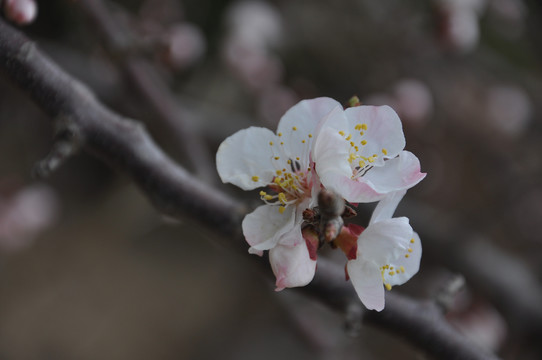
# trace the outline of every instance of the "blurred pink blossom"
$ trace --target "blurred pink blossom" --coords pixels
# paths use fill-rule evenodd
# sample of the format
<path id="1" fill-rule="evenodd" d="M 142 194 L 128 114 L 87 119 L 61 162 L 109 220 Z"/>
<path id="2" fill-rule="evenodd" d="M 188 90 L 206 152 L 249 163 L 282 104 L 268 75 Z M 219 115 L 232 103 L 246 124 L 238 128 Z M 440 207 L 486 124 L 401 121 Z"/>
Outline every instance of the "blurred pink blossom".
<path id="1" fill-rule="evenodd" d="M 192 24 L 186 23 L 178 23 L 170 28 L 166 36 L 167 50 L 166 59 L 171 66 L 177 69 L 184 69 L 191 66 L 202 58 L 206 50 L 206 41 L 200 29 Z"/>
<path id="2" fill-rule="evenodd" d="M 517 136 L 524 132 L 531 119 L 532 109 L 532 104 L 526 92 L 521 88 L 513 86 L 494 86 L 488 90 L 486 101 L 488 115 L 492 126 L 504 134 L 511 136 Z"/>
<path id="3" fill-rule="evenodd" d="M 12 252 L 19 250 L 29 245 L 39 233 L 51 226 L 56 220 L 58 213 L 58 201 L 56 195 L 50 187 L 38 184 L 29 186 L 21 190 L 9 198 L 0 198 L 0 251 Z"/>
<path id="4" fill-rule="evenodd" d="M 33 0 L 6 0 L 4 4 L 4 11 L 7 19 L 19 25 L 25 25 L 29 24 L 34 21 L 37 15 L 37 3 Z"/>

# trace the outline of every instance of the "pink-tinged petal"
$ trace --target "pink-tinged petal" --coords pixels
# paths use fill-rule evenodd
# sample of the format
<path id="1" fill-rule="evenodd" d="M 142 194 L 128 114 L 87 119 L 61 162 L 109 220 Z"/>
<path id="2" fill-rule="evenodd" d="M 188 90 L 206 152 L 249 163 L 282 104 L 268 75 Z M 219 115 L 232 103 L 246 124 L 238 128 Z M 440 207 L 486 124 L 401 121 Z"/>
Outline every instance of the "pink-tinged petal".
<path id="1" fill-rule="evenodd" d="M 392 218 L 393 215 L 399 203 L 402 199 L 406 193 L 406 190 L 401 190 L 386 195 L 378 204 L 374 210 L 370 220 L 369 224 L 379 221 Z"/>
<path id="2" fill-rule="evenodd" d="M 295 246 L 290 246 L 278 245 L 269 251 L 269 258 L 272 269 L 276 277 L 276 292 L 286 288 L 305 286 L 313 280 L 316 268 L 316 261 L 311 259 L 305 241 Z"/>
<path id="3" fill-rule="evenodd" d="M 384 220 L 370 224 L 359 237 L 358 244 L 358 257 L 368 260 L 373 261 L 381 266 L 389 264 L 393 260 L 397 259 L 407 253 L 413 232 L 408 219 L 403 217 Z"/>
<path id="4" fill-rule="evenodd" d="M 257 208 L 251 213 L 245 216 L 242 223 L 242 227 L 243 233 L 248 244 L 252 246 L 249 252 L 254 253 L 258 253 L 257 251 L 267 250 L 273 248 L 279 241 L 282 236 L 290 231 L 294 228 L 295 210 L 295 206 L 287 206 L 284 212 L 281 214 L 278 206 L 262 205 Z"/>
<path id="5" fill-rule="evenodd" d="M 304 172 L 309 165 L 310 154 L 315 135 L 316 128 L 320 121 L 326 117 L 333 109 L 341 106 L 338 102 L 330 98 L 315 98 L 317 99 L 303 100 L 288 110 L 281 119 L 278 126 L 277 133 L 284 152 L 286 156 L 293 160 L 298 160 Z"/>
<path id="6" fill-rule="evenodd" d="M 269 130 L 264 128 L 250 127 L 251 128 L 241 130 L 224 140 L 218 149 L 216 157 L 217 169 L 221 180 L 225 183 L 231 183 L 245 190 L 251 190 L 256 188 L 265 186 L 270 183 L 275 175 L 275 168 L 272 163 L 273 157 L 275 156 L 273 146 L 269 145 L 271 143 L 276 144 L 277 138 L 275 134 Z"/>
<path id="7" fill-rule="evenodd" d="M 393 268 L 394 273 L 391 277 L 389 272 L 384 274 L 386 282 L 393 286 L 396 285 L 400 285 L 404 283 L 417 273 L 419 269 L 422 252 L 421 240 L 416 232 L 413 232 L 412 239 L 409 245 L 411 250 L 409 250 L 390 263 Z"/>
<path id="8" fill-rule="evenodd" d="M 386 161 L 384 166 L 380 167 L 374 167 L 363 176 L 359 181 L 365 182 L 378 193 L 383 194 L 411 188 L 421 181 L 427 174 L 421 173 L 419 160 L 415 155 L 407 151 L 402 151 L 398 157 Z"/>
<path id="9" fill-rule="evenodd" d="M 290 246 L 295 246 L 302 243 L 306 243 L 302 235 L 300 223 L 298 223 L 294 221 L 294 224 L 292 228 L 288 231 L 282 234 L 279 239 L 278 242 L 279 245 Z"/>
<path id="10" fill-rule="evenodd" d="M 347 201 L 351 203 L 360 203 L 373 202 L 381 199 L 386 195 L 378 193 L 370 184 L 358 180 L 354 180 L 349 176 L 340 175 L 337 172 L 327 171 L 319 175 L 322 183 L 326 188 L 335 192 L 342 196 Z"/>
<path id="11" fill-rule="evenodd" d="M 380 166 L 380 162 L 383 157 L 393 158 L 404 148 L 406 143 L 402 128 L 401 122 L 395 111 L 390 106 L 360 106 L 348 108 L 344 111 L 349 123 L 349 131 L 354 135 L 359 135 L 360 129 L 356 128 L 357 124 L 366 125 L 366 129 L 361 129 L 364 134 L 360 139 L 364 139 L 368 142 L 363 146 L 363 154 L 368 157 L 374 154 L 379 155 L 375 164 Z"/>
<path id="12" fill-rule="evenodd" d="M 367 309 L 379 311 L 383 310 L 385 302 L 384 289 L 380 269 L 373 261 L 364 261 L 358 258 L 347 263 L 347 271 L 351 281 L 357 294 L 361 301 Z"/>

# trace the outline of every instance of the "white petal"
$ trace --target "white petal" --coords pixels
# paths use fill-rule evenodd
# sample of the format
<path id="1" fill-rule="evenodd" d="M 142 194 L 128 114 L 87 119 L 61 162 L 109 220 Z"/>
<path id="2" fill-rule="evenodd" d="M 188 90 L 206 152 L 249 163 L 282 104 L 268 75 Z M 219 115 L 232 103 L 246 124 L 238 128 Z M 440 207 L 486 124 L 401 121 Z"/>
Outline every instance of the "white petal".
<path id="1" fill-rule="evenodd" d="M 224 140 L 218 149 L 216 157 L 217 169 L 221 179 L 225 183 L 231 183 L 245 190 L 251 190 L 256 188 L 265 186 L 270 183 L 275 175 L 275 168 L 272 164 L 272 160 L 274 155 L 272 146 L 268 144 L 277 142 L 277 138 L 275 134 L 269 130 L 264 128 L 250 127 L 251 128 L 241 130 Z"/>
<path id="2" fill-rule="evenodd" d="M 327 171 L 322 174 L 319 173 L 320 179 L 322 183 L 327 188 L 334 191 L 343 197 L 347 201 L 353 203 L 362 203 L 378 201 L 383 198 L 386 194 L 381 194 L 375 191 L 373 187 L 369 184 L 358 180 L 354 180 L 349 176 L 345 176 L 332 171 Z"/>
<path id="3" fill-rule="evenodd" d="M 370 224 L 374 222 L 392 218 L 393 214 L 395 211 L 399 203 L 402 199 L 406 193 L 406 190 L 401 190 L 386 195 L 378 204 L 374 210 L 369 223 Z"/>
<path id="4" fill-rule="evenodd" d="M 278 206 L 262 205 L 257 208 L 251 213 L 245 216 L 242 223 L 243 233 L 247 242 L 252 248 L 248 251 L 255 254 L 258 251 L 271 249 L 277 244 L 282 235 L 292 230 L 294 226 L 295 214 L 295 206 L 287 206 L 284 212 L 280 214 Z"/>
<path id="5" fill-rule="evenodd" d="M 293 160 L 299 159 L 302 168 L 308 167 L 311 148 L 316 135 L 316 130 L 317 126 L 322 119 L 326 118 L 333 109 L 338 107 L 342 108 L 338 102 L 330 98 L 315 98 L 317 99 L 304 100 L 300 102 L 287 111 L 280 121 L 278 126 L 277 133 L 283 144 L 284 153 Z"/>
<path id="6" fill-rule="evenodd" d="M 411 188 L 422 180 L 427 175 L 420 172 L 420 164 L 418 158 L 413 154 L 407 151 L 402 151 L 398 157 L 385 161 L 384 166 L 371 168 L 359 181 L 365 182 L 378 193 L 383 194 Z"/>
<path id="7" fill-rule="evenodd" d="M 295 246 L 290 246 L 278 245 L 269 251 L 269 258 L 272 269 L 276 277 L 276 292 L 286 288 L 304 286 L 308 284 L 314 277 L 316 266 L 316 261 L 311 259 L 305 242 L 302 242 Z"/>
<path id="8" fill-rule="evenodd" d="M 401 217 L 399 218 L 394 218 L 381 221 L 370 224 L 361 234 L 358 240 L 358 257 L 373 261 L 381 266 L 387 265 L 393 260 L 405 255 L 408 250 L 413 231 L 409 223 L 409 218 Z"/>
<path id="9" fill-rule="evenodd" d="M 385 302 L 384 293 L 384 288 L 379 267 L 373 261 L 364 261 L 358 258 L 347 263 L 347 271 L 355 290 L 363 304 L 370 310 L 374 310 L 379 311 L 383 310 Z"/>
<path id="10" fill-rule="evenodd" d="M 295 246 L 301 243 L 305 243 L 305 241 L 302 235 L 301 228 L 301 222 L 300 222 L 295 221 L 292 229 L 285 233 L 279 238 L 278 243 L 280 245 L 291 246 Z"/>
<path id="11" fill-rule="evenodd" d="M 349 145 L 339 133 L 337 130 L 330 127 L 323 127 L 315 141 L 313 153 L 313 159 L 315 163 L 317 172 L 323 184 L 326 188 L 334 185 L 326 183 L 323 179 L 326 175 L 340 175 L 348 177 L 352 176 L 352 169 L 348 161 L 349 155 Z"/>
<path id="12" fill-rule="evenodd" d="M 385 273 L 386 282 L 393 286 L 396 285 L 401 285 L 407 281 L 418 272 L 422 253 L 421 241 L 417 233 L 413 232 L 412 240 L 413 238 L 415 243 L 410 243 L 411 252 L 407 251 L 404 255 L 400 255 L 396 260 L 390 262 L 390 266 L 394 266 L 395 274 L 391 277 L 389 273 Z M 409 257 L 405 257 L 407 253 Z"/>
<path id="13" fill-rule="evenodd" d="M 401 122 L 395 111 L 390 106 L 359 106 L 346 109 L 345 114 L 349 123 L 349 130 L 355 137 L 357 141 L 360 130 L 355 129 L 357 124 L 366 124 L 367 129 L 362 131 L 364 135 L 358 139 L 366 139 L 367 144 L 363 146 L 362 155 L 369 157 L 375 154 L 379 155 L 374 165 L 380 165 L 384 157 L 391 158 L 395 157 L 400 151 L 404 149 L 406 143 L 402 128 Z"/>

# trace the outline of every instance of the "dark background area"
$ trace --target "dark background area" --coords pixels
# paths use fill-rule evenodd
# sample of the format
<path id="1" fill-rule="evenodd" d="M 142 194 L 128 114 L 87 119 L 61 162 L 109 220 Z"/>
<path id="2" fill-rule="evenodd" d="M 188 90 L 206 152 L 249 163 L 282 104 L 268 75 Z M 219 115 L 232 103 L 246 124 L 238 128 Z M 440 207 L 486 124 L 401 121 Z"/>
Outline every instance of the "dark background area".
<path id="1" fill-rule="evenodd" d="M 282 113 L 301 99 L 328 95 L 345 104 L 355 94 L 366 104 L 390 104 L 402 117 L 408 149 L 419 157 L 427 178 L 408 193 L 397 213 L 410 217 L 414 228 L 421 234 L 424 251 L 420 272 L 406 285 L 392 289 L 420 299 L 432 297 L 455 273 L 465 276 L 466 284 L 450 308 L 449 319 L 472 340 L 508 359 L 539 359 L 541 351 L 521 304 L 498 299 L 504 288 L 486 280 L 505 274 L 509 297 L 531 299 L 541 292 L 542 260 L 540 221 L 542 217 L 542 85 L 541 6 L 535 1 L 506 0 L 420 1 L 291 0 L 262 2 L 149 0 L 105 2 L 127 40 L 125 50 L 108 44 L 79 1 L 39 1 L 39 17 L 23 31 L 68 72 L 90 86 L 101 101 L 122 114 L 142 121 L 153 137 L 178 163 L 195 168 L 174 136 L 175 127 L 164 122 L 123 66 L 125 58 L 144 58 L 183 110 L 181 117 L 212 155 L 224 138 L 249 125 L 275 128 Z M 48 118 L 2 75 L 0 85 L 0 359 L 291 359 L 351 359 L 424 358 L 413 347 L 382 331 L 364 326 L 356 338 L 344 332 L 344 318 L 289 289 L 275 294 L 271 281 L 253 269 L 248 259 L 221 245 L 213 233 L 187 221 L 177 222 L 159 215 L 128 180 L 88 154 L 78 154 L 43 181 L 32 177 L 32 167 L 50 151 L 54 131 Z M 257 205 L 258 197 L 220 183 L 215 173 L 202 179 Z M 344 263 L 339 253 L 326 254 Z"/>

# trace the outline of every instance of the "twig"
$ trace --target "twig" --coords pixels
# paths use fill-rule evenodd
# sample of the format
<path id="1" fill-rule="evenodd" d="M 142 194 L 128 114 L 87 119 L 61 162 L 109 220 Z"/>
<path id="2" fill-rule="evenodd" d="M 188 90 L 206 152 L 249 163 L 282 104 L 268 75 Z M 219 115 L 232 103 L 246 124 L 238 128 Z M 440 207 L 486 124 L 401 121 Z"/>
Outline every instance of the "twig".
<path id="1" fill-rule="evenodd" d="M 97 101 L 92 93 L 83 85 L 65 73 L 47 57 L 38 51 L 33 43 L 0 19 L 0 68 L 40 106 L 55 121 L 68 121 L 78 132 L 83 148 L 95 154 L 129 176 L 142 190 L 159 211 L 176 217 L 196 219 L 200 224 L 213 229 L 236 249 L 241 249 L 240 224 L 244 209 L 241 205 L 221 192 L 198 181 L 166 156 L 154 143 L 140 124 L 116 114 Z M 401 336 L 439 359 L 496 359 L 496 357 L 477 348 L 452 329 L 433 303 L 422 303 L 390 293 L 387 298 L 387 307 L 382 313 L 363 312 L 363 320 L 367 323 L 384 328 Z M 320 258 L 318 272 L 312 284 L 304 289 L 319 300 L 344 313 L 356 296 L 352 287 L 345 281 L 342 267 Z"/>
<path id="2" fill-rule="evenodd" d="M 162 78 L 156 71 L 150 62 L 134 51 L 136 42 L 132 35 L 115 17 L 113 12 L 109 10 L 101 0 L 80 0 L 78 3 L 98 30 L 112 56 L 155 114 L 159 117 L 171 136 L 173 141 L 183 150 L 193 168 L 201 179 L 212 184 L 217 178 L 214 168 L 209 164 L 213 164 L 212 157 L 198 134 L 191 124 L 189 113 L 181 107 Z"/>

